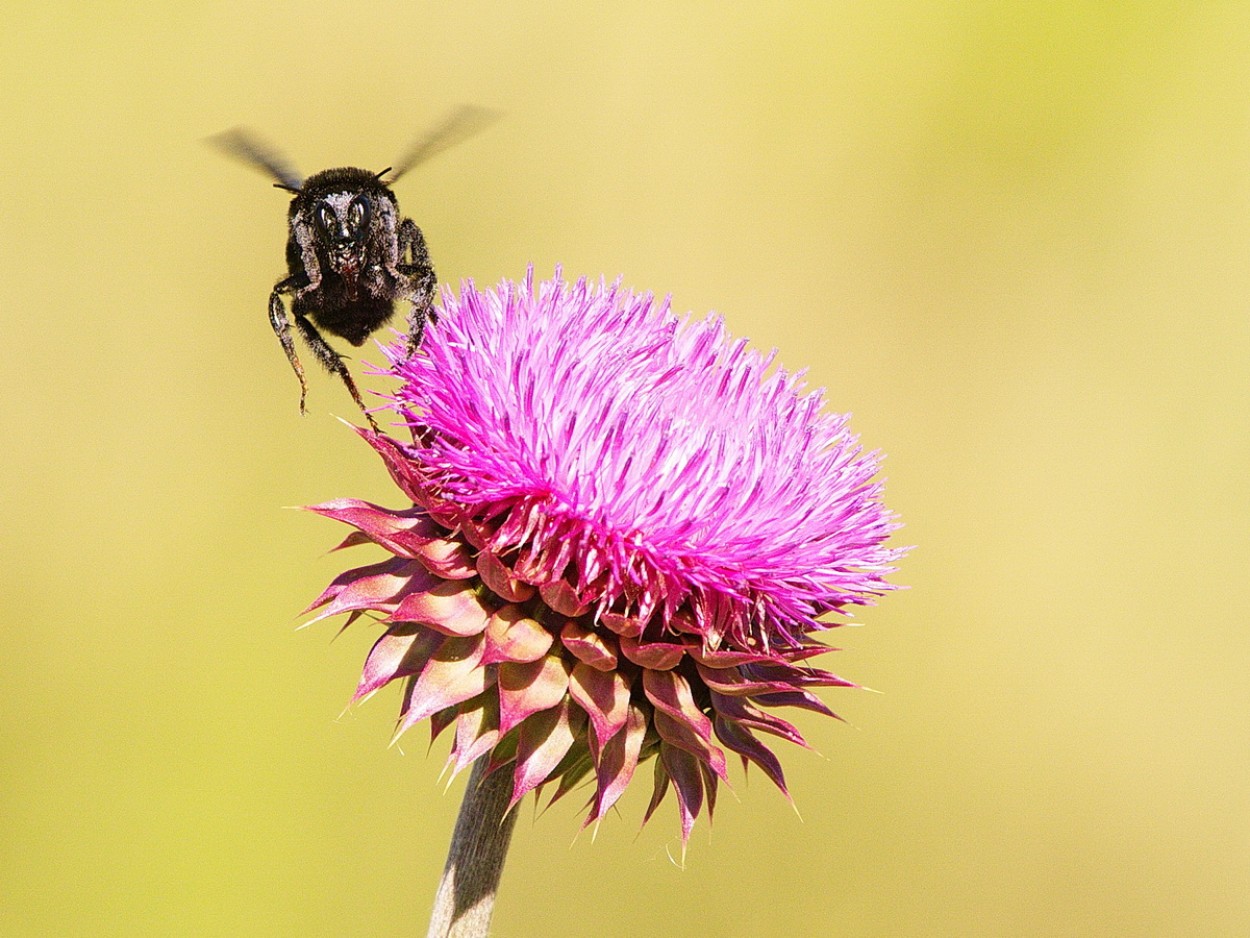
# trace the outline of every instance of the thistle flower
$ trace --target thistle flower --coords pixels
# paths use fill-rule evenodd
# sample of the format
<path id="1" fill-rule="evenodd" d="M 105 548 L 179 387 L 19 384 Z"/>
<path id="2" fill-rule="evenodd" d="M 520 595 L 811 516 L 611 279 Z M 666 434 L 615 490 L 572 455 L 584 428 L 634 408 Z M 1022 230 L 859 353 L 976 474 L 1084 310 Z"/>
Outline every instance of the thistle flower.
<path id="1" fill-rule="evenodd" d="M 806 745 L 797 728 L 771 711 L 786 706 L 834 715 L 811 689 L 854 684 L 806 663 L 829 648 L 814 638 L 854 606 L 873 602 L 901 551 L 883 545 L 896 524 L 881 502 L 877 456 L 861 450 L 844 417 L 821 412 L 821 393 L 805 393 L 801 377 L 728 335 L 720 318 L 680 319 L 662 302 L 612 286 L 554 279 L 536 286 L 531 271 L 523 283 L 443 294 L 443 309 L 415 356 L 397 345 L 386 352 L 401 385 L 391 404 L 410 432 L 412 442 L 362 430 L 411 505 L 395 510 L 348 498 L 310 509 L 356 528 L 341 547 L 373 542 L 393 556 L 341 574 L 310 607 L 321 615 L 373 613 L 386 629 L 368 655 L 354 700 L 400 678 L 406 682 L 397 733 L 428 718 L 434 737 L 450 730 L 453 773 L 484 757 L 487 770 L 511 773 L 511 804 L 551 783 L 560 798 L 585 778 L 593 782 L 586 823 L 597 822 L 617 802 L 641 764 L 654 759 L 654 788 L 646 818 L 673 788 L 684 842 L 705 804 L 710 818 L 730 752 L 755 765 L 785 793 L 782 766 L 759 733 Z"/>

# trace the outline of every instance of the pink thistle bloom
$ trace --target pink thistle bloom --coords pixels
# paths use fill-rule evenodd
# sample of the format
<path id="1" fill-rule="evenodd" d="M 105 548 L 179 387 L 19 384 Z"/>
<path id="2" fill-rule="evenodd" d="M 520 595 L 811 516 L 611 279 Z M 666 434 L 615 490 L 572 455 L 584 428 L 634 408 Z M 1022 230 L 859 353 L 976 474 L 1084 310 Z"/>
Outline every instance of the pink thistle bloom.
<path id="1" fill-rule="evenodd" d="M 877 455 L 862 451 L 844 416 L 823 413 L 821 395 L 727 332 L 719 317 L 679 318 L 663 303 L 602 283 L 533 282 L 532 269 L 525 281 L 481 292 L 467 282 L 458 297 L 444 291 L 442 310 L 418 353 L 407 359 L 401 343 L 387 352 L 402 383 L 392 405 L 411 431 L 411 443 L 362 430 L 412 506 L 394 510 L 347 498 L 310 509 L 354 526 L 343 547 L 372 541 L 393 556 L 340 575 L 310 607 L 329 615 L 375 613 L 387 629 L 367 657 L 355 700 L 401 677 L 406 681 L 398 732 L 429 718 L 434 736 L 452 730 L 450 764 L 456 773 L 481 757 L 512 776 L 512 804 L 551 782 L 557 799 L 588 776 L 594 784 L 586 823 L 599 820 L 618 801 L 641 762 L 656 759 L 649 818 L 671 788 L 675 791 L 684 841 L 705 804 L 710 817 L 729 751 L 757 766 L 785 793 L 782 767 L 759 733 L 807 745 L 796 727 L 771 712 L 785 705 L 833 715 L 811 688 L 855 685 L 806 662 L 829 649 L 812 636 L 840 623 L 825 617 L 874 601 L 902 550 L 884 546 L 896 524 L 881 500 Z"/>

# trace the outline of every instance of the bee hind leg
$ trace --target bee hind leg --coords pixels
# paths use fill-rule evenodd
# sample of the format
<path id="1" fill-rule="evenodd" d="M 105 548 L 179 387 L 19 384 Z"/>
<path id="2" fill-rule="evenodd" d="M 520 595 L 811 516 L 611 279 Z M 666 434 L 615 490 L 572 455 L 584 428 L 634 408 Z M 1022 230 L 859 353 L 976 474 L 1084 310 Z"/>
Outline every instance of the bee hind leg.
<path id="1" fill-rule="evenodd" d="M 296 325 L 309 349 L 326 370 L 340 378 L 376 434 L 381 432 L 373 417 L 369 412 L 341 355 L 328 344 L 315 327 L 306 317 L 296 313 L 294 317 Z"/>

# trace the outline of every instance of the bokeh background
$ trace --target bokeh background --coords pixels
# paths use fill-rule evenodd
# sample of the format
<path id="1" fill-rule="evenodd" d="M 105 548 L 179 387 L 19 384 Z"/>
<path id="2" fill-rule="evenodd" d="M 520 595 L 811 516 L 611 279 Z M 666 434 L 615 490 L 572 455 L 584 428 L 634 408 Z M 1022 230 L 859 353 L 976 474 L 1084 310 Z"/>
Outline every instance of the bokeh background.
<path id="1" fill-rule="evenodd" d="M 646 792 L 635 791 L 592 843 L 573 804 L 523 814 L 495 921 L 497 936 L 1233 936 L 1250 934 L 1250 640 L 1247 636 L 1250 415 L 1250 5 L 1233 3 L 980 2 L 638 3 L 43 3 L 7 0 L 0 12 L 0 500 L 3 504 L 0 658 L 0 934 L 13 935 L 421 935 L 461 789 L 438 784 L 445 744 L 427 756 L 424 730 L 387 749 L 398 692 L 343 712 L 372 634 L 363 626 L 332 642 L 332 623 L 297 632 L 298 612 L 346 560 L 323 554 L 343 532 L 291 506 L 347 495 L 397 503 L 380 464 L 335 416 L 357 417 L 341 386 L 314 375 L 308 419 L 265 316 L 266 293 L 283 270 L 285 197 L 201 141 L 240 123 L 277 140 L 305 173 L 332 165 L 387 166 L 417 132 L 461 101 L 504 109 L 504 120 L 403 180 L 399 202 L 424 228 L 444 283 L 551 273 L 605 275 L 673 297 L 678 310 L 723 312 L 732 329 L 810 372 L 869 445 L 887 451 L 888 502 L 907 522 L 898 542 L 918 545 L 896 579 L 908 585 L 840 634 L 836 670 L 883 693 L 829 692 L 847 722 L 803 721 L 819 753 L 784 752 L 800 816 L 756 772 L 695 836 L 682 869 L 673 804 L 638 834 Z"/>

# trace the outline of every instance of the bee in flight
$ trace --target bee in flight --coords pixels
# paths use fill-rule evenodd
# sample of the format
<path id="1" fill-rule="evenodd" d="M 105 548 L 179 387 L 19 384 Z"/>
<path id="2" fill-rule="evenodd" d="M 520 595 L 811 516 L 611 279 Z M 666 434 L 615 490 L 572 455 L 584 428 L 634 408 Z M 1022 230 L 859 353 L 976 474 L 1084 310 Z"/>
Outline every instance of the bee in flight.
<path id="1" fill-rule="evenodd" d="M 269 320 L 301 385 L 300 410 L 304 414 L 308 383 L 292 337 L 291 321 L 315 359 L 341 379 L 375 431 L 378 427 L 366 407 L 341 355 L 323 338 L 322 331 L 341 338 L 358 347 L 392 318 L 396 301 L 409 302 L 408 354 L 419 348 L 427 319 L 431 319 L 436 277 L 423 234 L 412 220 L 401 216 L 392 186 L 410 169 L 484 128 L 500 116 L 495 111 L 463 105 L 414 142 L 397 165 L 378 172 L 351 167 L 328 169 L 301 180 L 277 152 L 243 129 L 233 129 L 210 139 L 219 148 L 268 174 L 276 186 L 293 194 L 288 212 L 287 275 L 276 283 L 269 297 Z M 289 317 L 282 297 L 291 296 Z"/>

